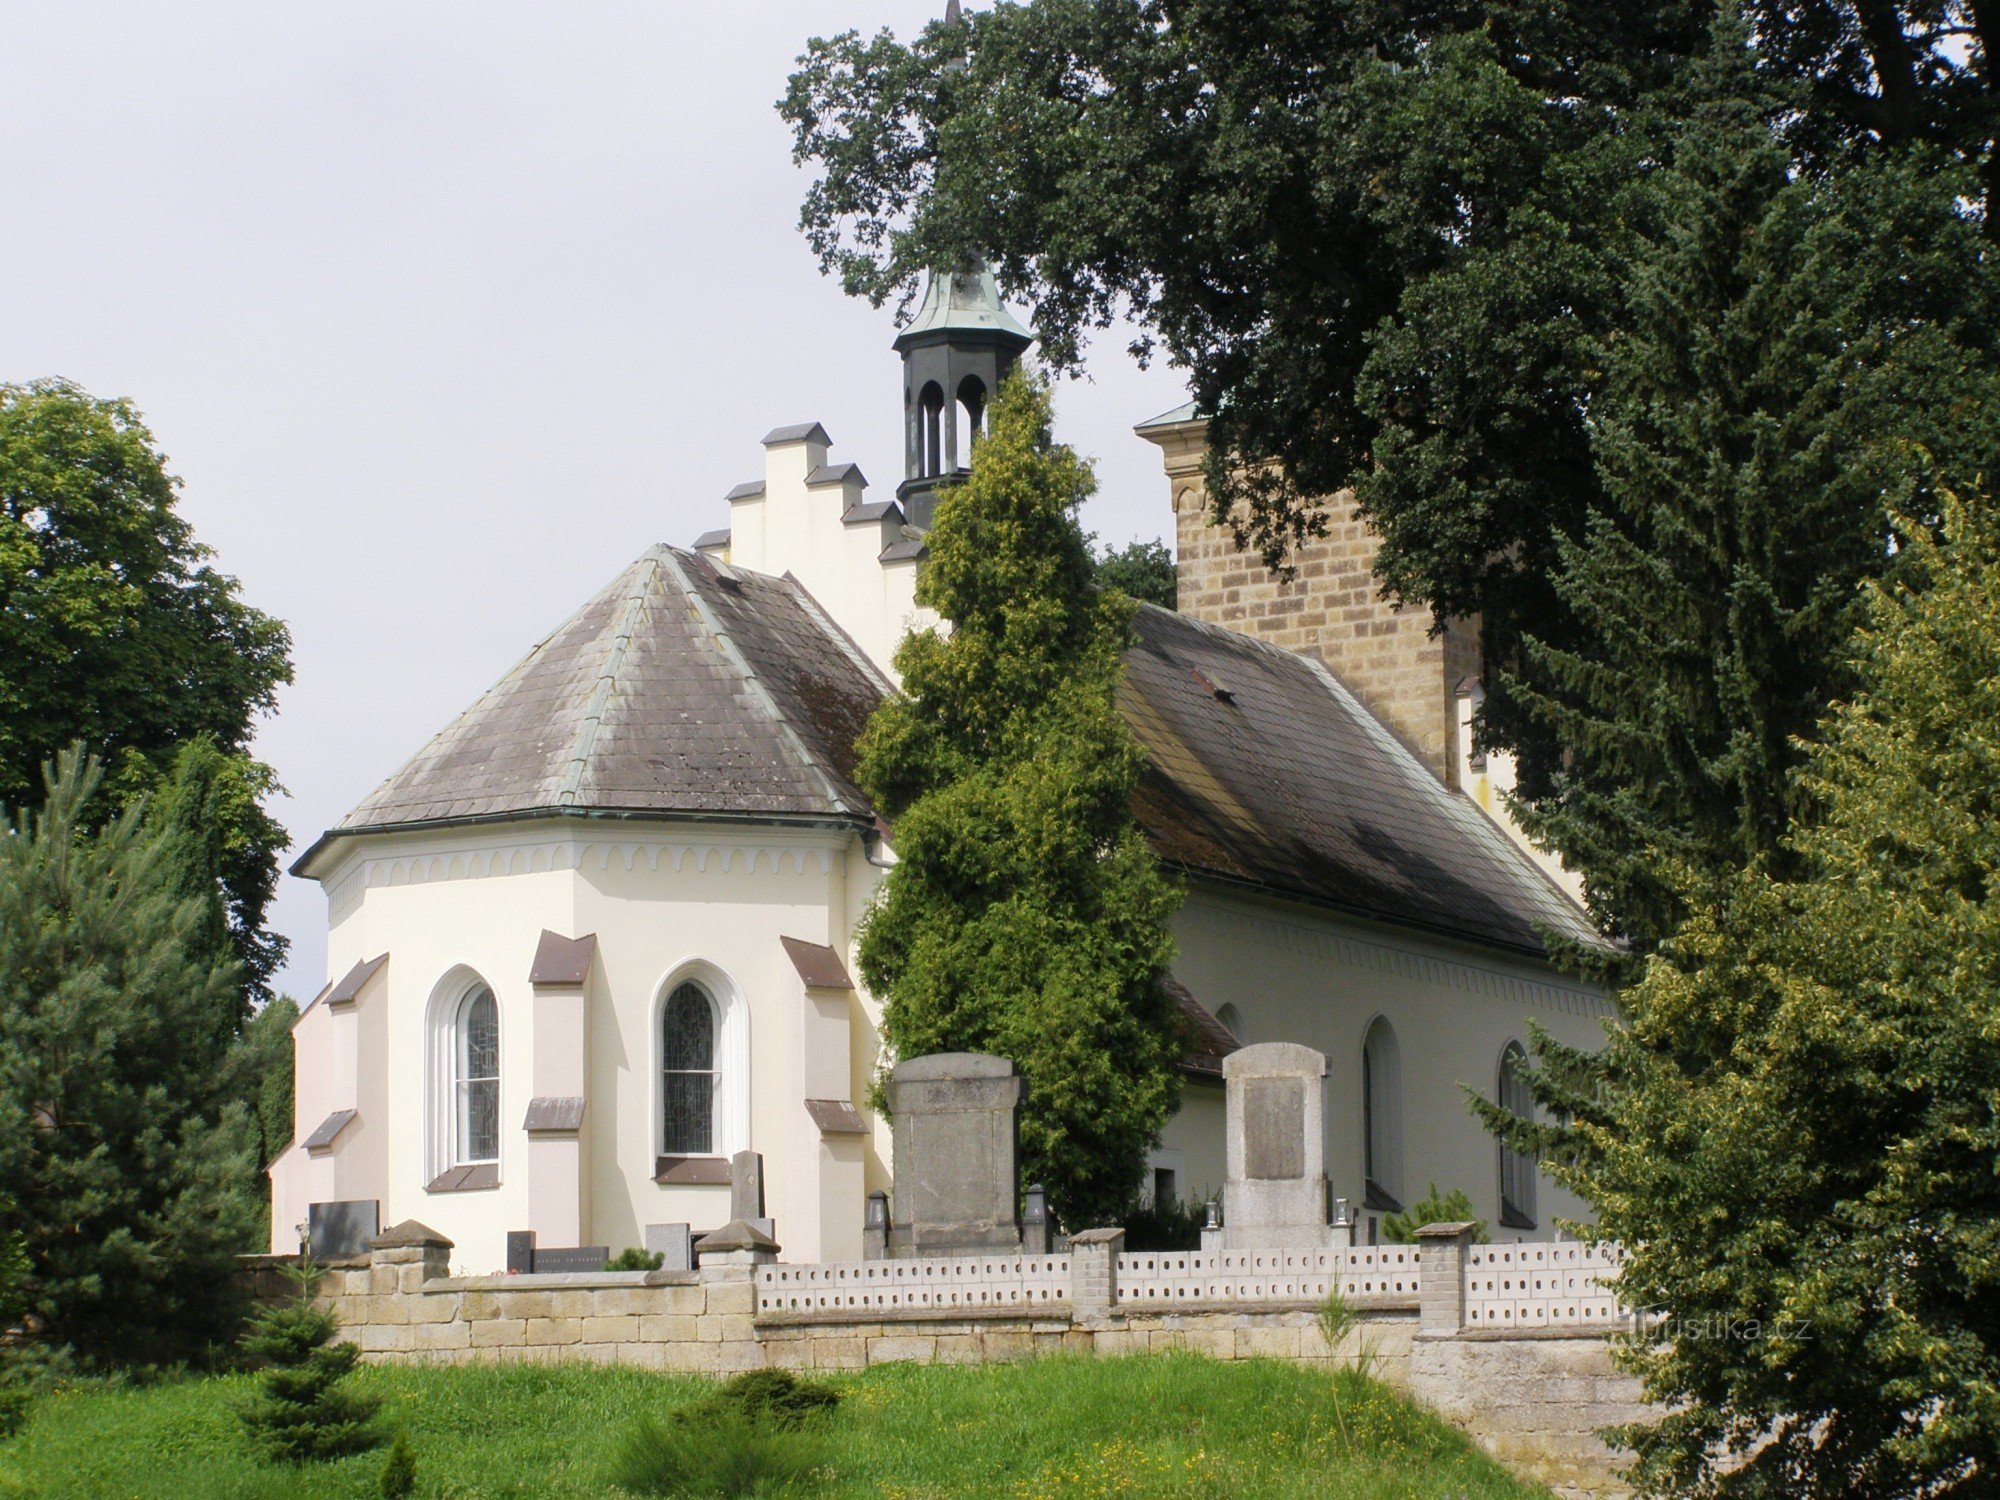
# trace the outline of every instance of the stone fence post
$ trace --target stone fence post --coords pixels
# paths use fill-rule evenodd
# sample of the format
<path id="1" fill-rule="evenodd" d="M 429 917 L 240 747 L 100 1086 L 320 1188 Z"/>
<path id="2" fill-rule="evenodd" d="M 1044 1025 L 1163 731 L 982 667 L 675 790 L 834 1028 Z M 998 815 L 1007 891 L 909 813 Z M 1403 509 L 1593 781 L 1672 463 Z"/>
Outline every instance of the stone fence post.
<path id="1" fill-rule="evenodd" d="M 1070 1238 L 1072 1319 L 1079 1323 L 1099 1322 L 1109 1317 L 1116 1308 L 1116 1258 L 1124 1250 L 1125 1232 L 1121 1226 L 1082 1231 Z"/>
<path id="2" fill-rule="evenodd" d="M 438 1232 L 414 1220 L 406 1220 L 370 1241 L 370 1291 L 377 1293 L 413 1293 L 420 1290 L 424 1282 L 449 1275 L 449 1257 L 454 1243 Z"/>
<path id="3" fill-rule="evenodd" d="M 1434 1337 L 1455 1337 L 1465 1326 L 1465 1273 L 1467 1253 L 1477 1226 L 1470 1222 L 1444 1222 L 1425 1225 L 1416 1232 L 1419 1245 L 1420 1335 Z"/>

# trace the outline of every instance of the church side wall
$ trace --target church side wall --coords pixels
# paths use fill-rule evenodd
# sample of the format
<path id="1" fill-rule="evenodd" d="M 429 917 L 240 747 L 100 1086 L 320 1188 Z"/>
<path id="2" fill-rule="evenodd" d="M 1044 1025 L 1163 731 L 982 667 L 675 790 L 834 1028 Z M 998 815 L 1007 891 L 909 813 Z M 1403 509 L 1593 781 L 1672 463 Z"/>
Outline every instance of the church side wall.
<path id="1" fill-rule="evenodd" d="M 1498 1147 L 1467 1109 L 1466 1088 L 1494 1098 L 1502 1049 L 1511 1041 L 1526 1043 L 1531 1020 L 1560 1040 L 1581 1047 L 1601 1046 L 1608 1003 L 1599 992 L 1534 964 L 1292 905 L 1195 885 L 1175 921 L 1176 974 L 1212 1013 L 1233 1005 L 1246 1042 L 1298 1041 L 1327 1054 L 1326 1155 L 1330 1197 L 1347 1197 L 1359 1215 L 1363 1198 L 1362 1047 L 1371 1022 L 1381 1016 L 1394 1028 L 1400 1052 L 1401 1201 L 1407 1208 L 1430 1186 L 1465 1189 L 1495 1239 L 1548 1238 L 1557 1217 L 1588 1218 L 1582 1203 L 1544 1177 L 1538 1185 L 1536 1230 L 1512 1231 L 1499 1226 Z M 1186 1108 L 1164 1133 L 1163 1145 L 1188 1152 L 1188 1185 L 1199 1192 L 1205 1174 L 1194 1165 L 1204 1151 L 1216 1152 L 1213 1182 L 1220 1185 L 1220 1136 L 1202 1112 Z"/>

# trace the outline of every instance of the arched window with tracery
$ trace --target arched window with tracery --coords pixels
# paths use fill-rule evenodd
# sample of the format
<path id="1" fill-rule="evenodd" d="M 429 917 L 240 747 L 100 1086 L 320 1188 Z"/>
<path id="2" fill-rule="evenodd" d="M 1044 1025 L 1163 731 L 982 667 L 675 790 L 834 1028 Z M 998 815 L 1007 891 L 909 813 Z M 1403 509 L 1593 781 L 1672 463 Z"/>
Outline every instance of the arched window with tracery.
<path id="1" fill-rule="evenodd" d="M 461 1000 L 454 1028 L 455 1162 L 461 1164 L 498 1161 L 499 1153 L 499 1110 L 500 1064 L 498 1004 L 491 988 L 479 983 Z"/>
<path id="2" fill-rule="evenodd" d="M 708 1156 L 717 1152 L 718 1020 L 716 1004 L 702 986 L 691 980 L 676 985 L 662 1009 L 662 1153 L 672 1156 Z"/>

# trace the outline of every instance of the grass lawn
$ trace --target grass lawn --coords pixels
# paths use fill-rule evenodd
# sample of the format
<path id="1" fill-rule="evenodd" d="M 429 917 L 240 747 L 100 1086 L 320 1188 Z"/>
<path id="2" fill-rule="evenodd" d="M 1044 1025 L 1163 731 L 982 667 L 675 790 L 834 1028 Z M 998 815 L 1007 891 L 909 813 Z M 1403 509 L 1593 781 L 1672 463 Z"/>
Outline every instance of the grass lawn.
<path id="1" fill-rule="evenodd" d="M 1547 1493 L 1509 1475 L 1456 1432 L 1381 1385 L 1349 1372 L 1334 1376 L 1274 1362 L 1216 1362 L 1189 1355 L 1105 1360 L 1062 1358 L 991 1367 L 893 1365 L 828 1378 L 845 1400 L 817 1429 L 822 1468 L 787 1493 L 851 1497 L 1237 1496 L 1529 1500 Z M 354 1381 L 383 1397 L 386 1420 L 407 1429 L 417 1455 L 419 1496 L 596 1496 L 614 1493 L 604 1476 L 612 1450 L 643 1414 L 661 1414 L 713 1387 L 695 1378 L 566 1364 L 561 1366 L 366 1367 Z M 0 1496 L 347 1497 L 376 1495 L 382 1452 L 299 1470 L 266 1464 L 252 1453 L 233 1411 L 255 1380 L 237 1376 L 185 1380 L 137 1388 L 78 1385 L 44 1397 L 21 1435 L 0 1445 Z"/>

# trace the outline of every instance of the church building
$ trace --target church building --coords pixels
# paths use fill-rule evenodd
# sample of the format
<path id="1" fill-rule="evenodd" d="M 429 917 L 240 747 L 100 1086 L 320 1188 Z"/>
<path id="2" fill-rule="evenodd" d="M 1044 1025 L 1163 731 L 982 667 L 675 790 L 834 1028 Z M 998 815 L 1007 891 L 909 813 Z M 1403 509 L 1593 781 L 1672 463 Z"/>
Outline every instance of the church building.
<path id="1" fill-rule="evenodd" d="M 895 682 L 890 657 L 904 633 L 936 624 L 914 600 L 938 483 L 967 471 L 990 394 L 1031 342 L 983 270 L 933 278 L 916 318 L 900 335 L 906 472 L 892 499 L 877 499 L 816 422 L 777 427 L 763 439 L 763 475 L 728 492 L 727 527 L 638 557 L 308 849 L 292 868 L 326 892 L 330 982 L 298 1019 L 295 1141 L 272 1166 L 272 1250 L 296 1251 L 310 1204 L 373 1199 L 385 1224 L 416 1218 L 452 1239 L 457 1270 L 500 1269 L 509 1231 L 533 1230 L 543 1246 L 642 1245 L 648 1224 L 717 1228 L 730 1217 L 729 1157 L 747 1148 L 763 1154 L 767 1211 L 786 1261 L 861 1259 L 867 1196 L 892 1182 L 891 1130 L 866 1104 L 881 1057 L 880 1004 L 854 973 L 855 931 L 894 856 L 894 835 L 854 782 L 856 735 Z M 1180 610 L 1139 609 L 1120 702 L 1148 760 L 1134 808 L 1163 862 L 1186 881 L 1171 988 L 1187 1024 L 1184 1102 L 1151 1157 L 1148 1194 L 1198 1202 L 1224 1183 L 1222 1058 L 1245 1042 L 1298 1041 L 1326 1053 L 1325 1156 L 1332 1194 L 1350 1203 L 1363 1241 L 1432 1186 L 1466 1190 L 1496 1237 L 1542 1237 L 1579 1206 L 1487 1135 L 1467 1109 L 1466 1090 L 1527 1110 L 1517 1070 L 1532 1022 L 1572 1045 L 1596 1046 L 1610 1005 L 1601 991 L 1554 968 L 1547 939 L 1596 940 L 1561 878 L 1492 809 L 1497 768 L 1472 756 L 1464 727 L 1478 688 L 1475 639 L 1381 602 L 1368 569 L 1374 542 L 1342 501 L 1289 580 L 1275 580 L 1209 522 L 1199 474 L 1204 425 L 1186 408 L 1139 425 L 1164 452 L 1177 533 Z"/>

